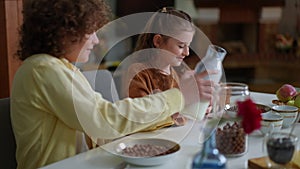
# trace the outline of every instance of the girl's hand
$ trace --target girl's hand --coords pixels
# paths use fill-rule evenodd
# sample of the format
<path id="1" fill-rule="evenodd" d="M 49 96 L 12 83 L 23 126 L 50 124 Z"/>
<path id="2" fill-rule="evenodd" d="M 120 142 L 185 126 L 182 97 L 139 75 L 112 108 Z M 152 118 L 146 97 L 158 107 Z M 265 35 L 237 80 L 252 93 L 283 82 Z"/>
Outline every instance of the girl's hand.
<path id="1" fill-rule="evenodd" d="M 186 105 L 205 100 L 210 102 L 212 100 L 213 90 L 215 85 L 213 81 L 209 80 L 206 80 L 203 78 L 209 74 L 213 74 L 217 72 L 213 71 L 205 71 L 197 74 L 192 70 L 188 70 L 190 71 L 185 71 L 180 77 L 180 89 L 182 92 L 184 96 L 186 103 Z"/>
<path id="2" fill-rule="evenodd" d="M 217 71 L 212 70 L 210 71 L 205 71 L 194 75 L 197 82 L 198 87 L 201 100 L 202 99 L 211 101 L 214 88 L 215 84 L 213 81 L 204 79 L 204 77 L 206 77 L 208 75 L 217 73 Z"/>

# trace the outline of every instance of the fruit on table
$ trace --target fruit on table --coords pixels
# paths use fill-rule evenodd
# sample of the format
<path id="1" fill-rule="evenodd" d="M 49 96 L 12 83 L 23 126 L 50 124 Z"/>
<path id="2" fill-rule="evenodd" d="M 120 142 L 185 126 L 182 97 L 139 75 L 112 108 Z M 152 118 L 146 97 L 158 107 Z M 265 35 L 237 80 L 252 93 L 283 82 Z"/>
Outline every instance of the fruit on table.
<path id="1" fill-rule="evenodd" d="M 292 99 L 297 93 L 297 91 L 294 86 L 293 86 L 289 84 L 285 84 L 283 85 L 276 91 L 276 95 L 279 100 L 283 102 L 288 102 L 289 100 L 293 100 Z"/>
<path id="2" fill-rule="evenodd" d="M 294 106 L 298 106 L 296 107 L 300 108 L 300 94 L 298 94 L 295 99 L 294 102 Z"/>
<path id="3" fill-rule="evenodd" d="M 285 104 L 292 106 L 296 105 L 295 104 L 295 100 L 290 100 Z M 300 103 L 300 102 L 299 101 L 299 103 Z M 300 106 L 300 105 L 299 104 L 299 106 Z"/>

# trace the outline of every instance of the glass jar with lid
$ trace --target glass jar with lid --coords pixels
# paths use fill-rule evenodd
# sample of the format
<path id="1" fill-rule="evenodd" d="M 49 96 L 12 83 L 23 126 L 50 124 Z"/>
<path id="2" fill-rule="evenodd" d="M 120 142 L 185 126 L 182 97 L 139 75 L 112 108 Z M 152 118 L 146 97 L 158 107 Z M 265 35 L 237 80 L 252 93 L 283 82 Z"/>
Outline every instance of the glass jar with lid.
<path id="1" fill-rule="evenodd" d="M 235 118 L 238 110 L 237 105 L 237 101 L 243 101 L 250 97 L 249 89 L 247 84 L 241 83 L 228 82 L 220 84 L 221 92 L 218 94 L 223 95 L 219 98 L 224 98 L 223 102 L 225 103 L 225 108 L 226 114 L 234 118 L 226 118 L 226 121 L 219 124 L 215 133 L 216 142 L 216 146 L 221 153 L 228 157 L 242 156 L 247 152 L 248 146 L 248 137 L 241 125 L 239 120 Z"/>

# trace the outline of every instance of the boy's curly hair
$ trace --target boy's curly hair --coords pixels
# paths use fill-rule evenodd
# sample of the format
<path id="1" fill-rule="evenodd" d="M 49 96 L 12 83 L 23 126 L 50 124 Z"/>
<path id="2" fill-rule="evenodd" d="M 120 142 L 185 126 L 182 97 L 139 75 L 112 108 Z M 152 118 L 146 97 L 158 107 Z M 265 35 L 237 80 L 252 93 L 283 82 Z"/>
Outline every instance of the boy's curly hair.
<path id="1" fill-rule="evenodd" d="M 70 45 L 79 42 L 84 38 L 86 34 L 90 34 L 96 31 L 110 20 L 110 10 L 104 1 L 105 0 L 29 0 L 24 4 L 23 15 L 23 23 L 20 29 L 20 39 L 19 48 L 17 52 L 17 55 L 20 60 L 24 60 L 32 55 L 40 53 L 46 53 L 54 56 L 55 57 L 61 57 L 66 53 L 65 49 Z"/>

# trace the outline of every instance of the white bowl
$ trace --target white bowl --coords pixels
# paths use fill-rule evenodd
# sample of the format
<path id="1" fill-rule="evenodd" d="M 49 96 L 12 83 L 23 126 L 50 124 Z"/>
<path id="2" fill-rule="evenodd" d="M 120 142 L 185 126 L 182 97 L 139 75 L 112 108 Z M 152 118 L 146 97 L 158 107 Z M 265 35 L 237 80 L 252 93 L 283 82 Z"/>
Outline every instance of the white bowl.
<path id="1" fill-rule="evenodd" d="M 275 113 L 268 111 L 270 112 L 262 113 L 262 118 L 260 131 L 264 134 L 269 133 L 276 131 L 277 131 L 281 130 L 283 122 L 283 118 L 279 113 Z"/>
<path id="2" fill-rule="evenodd" d="M 125 140 L 120 143 L 117 144 L 115 150 L 115 154 L 120 157 L 125 161 L 131 164 L 143 166 L 151 166 L 160 165 L 168 161 L 173 158 L 177 154 L 180 149 L 180 145 L 175 142 L 169 140 L 152 138 L 148 138 L 146 139 L 133 139 Z M 147 144 L 151 145 L 169 147 L 169 149 L 167 153 L 163 153 L 163 155 L 141 157 L 137 156 L 131 156 L 124 154 L 123 155 L 123 150 L 128 147 L 130 148 L 137 144 L 140 145 L 147 145 Z"/>
<path id="3" fill-rule="evenodd" d="M 237 105 L 226 105 L 225 108 L 226 113 L 231 117 L 235 117 L 237 113 L 238 109 Z M 260 113 L 265 113 L 269 111 L 271 111 L 271 107 L 268 106 L 263 104 L 255 103 L 257 108 L 258 109 L 262 112 Z"/>
<path id="4" fill-rule="evenodd" d="M 296 121 L 298 113 L 298 107 L 294 106 L 286 105 L 277 105 L 272 107 L 272 112 L 279 113 L 282 117 L 283 115 L 283 126 L 281 127 L 286 128 L 290 127 L 295 121 Z"/>

